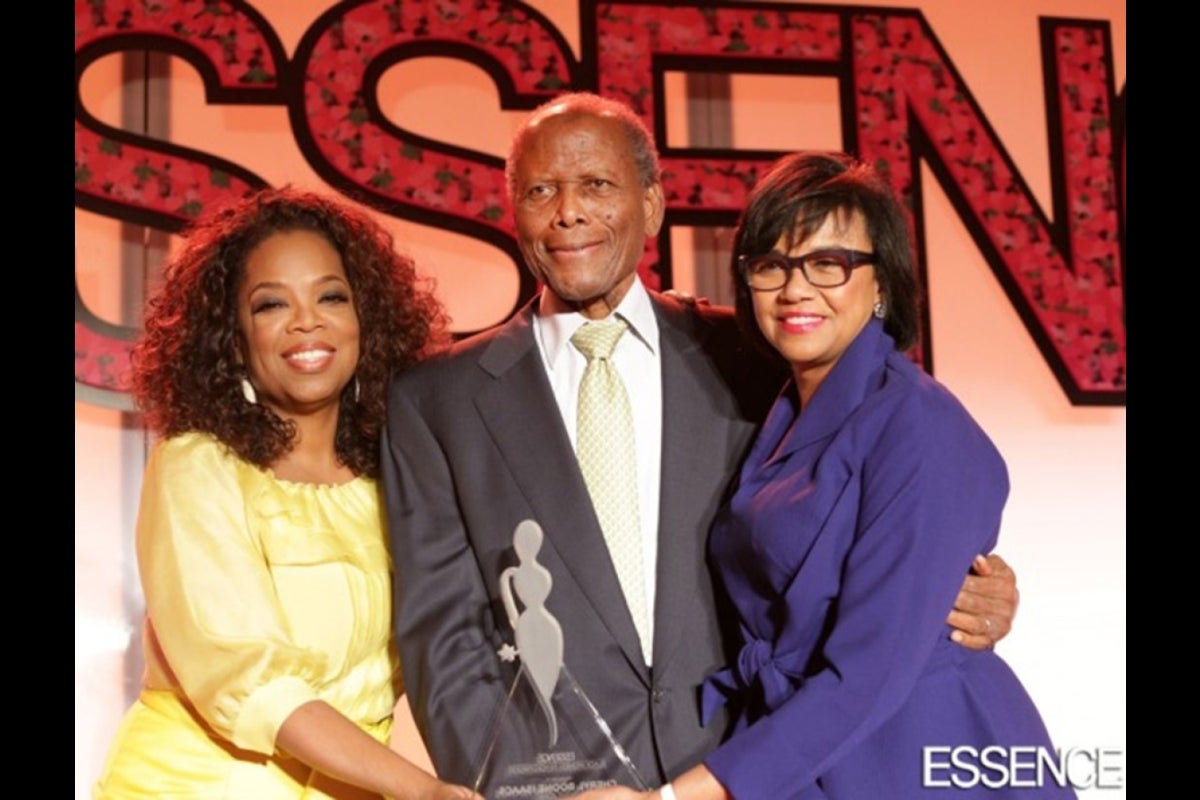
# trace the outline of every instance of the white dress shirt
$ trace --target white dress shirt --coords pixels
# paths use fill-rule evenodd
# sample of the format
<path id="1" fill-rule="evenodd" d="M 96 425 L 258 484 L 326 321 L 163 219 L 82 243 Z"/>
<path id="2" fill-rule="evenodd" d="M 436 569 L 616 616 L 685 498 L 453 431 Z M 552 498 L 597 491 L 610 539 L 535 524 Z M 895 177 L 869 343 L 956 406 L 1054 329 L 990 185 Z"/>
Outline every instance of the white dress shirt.
<path id="1" fill-rule="evenodd" d="M 635 281 L 614 312 L 628 324 L 628 330 L 617 342 L 612 359 L 629 395 L 634 428 L 639 496 L 640 525 L 649 628 L 646 633 L 653 640 L 662 442 L 662 373 L 657 319 L 648 293 L 639 280 Z M 589 320 L 577 312 L 553 313 L 546 310 L 551 304 L 544 301 L 533 322 L 534 335 L 556 401 L 573 448 L 577 448 L 577 405 L 579 388 L 587 363 L 586 359 L 570 342 L 572 335 Z"/>

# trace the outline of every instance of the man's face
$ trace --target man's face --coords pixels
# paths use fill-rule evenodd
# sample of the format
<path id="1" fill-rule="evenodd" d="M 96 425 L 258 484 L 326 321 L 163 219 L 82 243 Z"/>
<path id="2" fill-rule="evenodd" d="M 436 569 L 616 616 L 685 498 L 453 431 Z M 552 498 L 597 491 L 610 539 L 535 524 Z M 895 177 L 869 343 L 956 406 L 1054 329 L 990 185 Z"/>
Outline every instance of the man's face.
<path id="1" fill-rule="evenodd" d="M 514 165 L 514 212 L 519 245 L 528 267 L 546 284 L 557 299 L 594 320 L 606 316 L 618 304 L 633 283 L 647 236 L 656 236 L 664 214 L 661 184 L 642 185 L 627 138 L 619 122 L 611 118 L 570 111 L 545 117 L 529 131 L 518 161 Z"/>

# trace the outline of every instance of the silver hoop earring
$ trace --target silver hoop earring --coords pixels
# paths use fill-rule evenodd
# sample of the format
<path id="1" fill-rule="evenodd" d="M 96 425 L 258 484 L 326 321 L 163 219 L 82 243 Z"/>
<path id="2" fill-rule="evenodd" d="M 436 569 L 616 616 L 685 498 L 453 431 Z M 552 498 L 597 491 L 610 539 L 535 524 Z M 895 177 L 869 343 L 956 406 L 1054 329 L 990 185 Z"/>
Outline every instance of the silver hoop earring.
<path id="1" fill-rule="evenodd" d="M 886 305 L 881 301 L 875 303 L 873 310 L 873 316 L 879 319 L 884 319 L 886 315 Z"/>
<path id="2" fill-rule="evenodd" d="M 256 390 L 248 378 L 244 377 L 241 380 L 242 393 L 247 402 L 251 404 L 257 404 L 258 400 Z"/>
<path id="3" fill-rule="evenodd" d="M 354 380 L 354 384 L 353 399 L 356 404 L 360 402 L 360 383 L 356 374 Z"/>

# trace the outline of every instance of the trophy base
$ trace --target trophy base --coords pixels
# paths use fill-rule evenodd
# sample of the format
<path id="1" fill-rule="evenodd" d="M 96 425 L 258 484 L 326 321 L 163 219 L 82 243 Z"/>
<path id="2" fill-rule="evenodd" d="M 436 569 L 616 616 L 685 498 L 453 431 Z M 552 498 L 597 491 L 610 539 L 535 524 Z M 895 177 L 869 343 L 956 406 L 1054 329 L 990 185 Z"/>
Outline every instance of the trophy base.
<path id="1" fill-rule="evenodd" d="M 493 728 L 488 750 L 473 789 L 489 799 L 557 800 L 591 789 L 622 785 L 645 790 L 648 786 L 624 750 L 615 740 L 607 724 L 564 666 L 550 709 L 540 708 L 525 685 L 523 673 L 518 673 Z"/>

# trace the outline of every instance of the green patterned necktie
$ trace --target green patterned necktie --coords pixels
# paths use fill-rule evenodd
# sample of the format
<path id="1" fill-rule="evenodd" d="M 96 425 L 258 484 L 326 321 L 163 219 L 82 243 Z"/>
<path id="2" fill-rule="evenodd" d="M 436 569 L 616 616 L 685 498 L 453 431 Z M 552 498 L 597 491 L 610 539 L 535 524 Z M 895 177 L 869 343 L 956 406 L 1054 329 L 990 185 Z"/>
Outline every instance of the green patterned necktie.
<path id="1" fill-rule="evenodd" d="M 579 388 L 577 428 L 577 456 L 586 484 L 641 644 L 644 658 L 650 653 L 648 604 L 646 598 L 639 511 L 635 440 L 630 399 L 623 382 L 611 359 L 618 340 L 628 328 L 625 321 L 614 316 L 605 321 L 585 323 L 571 338 L 571 342 L 588 360 Z"/>

